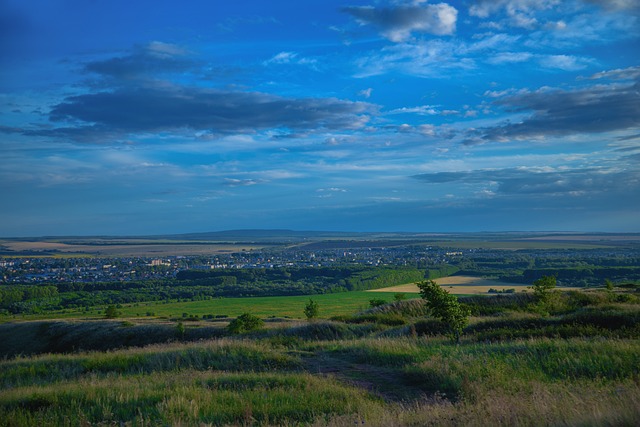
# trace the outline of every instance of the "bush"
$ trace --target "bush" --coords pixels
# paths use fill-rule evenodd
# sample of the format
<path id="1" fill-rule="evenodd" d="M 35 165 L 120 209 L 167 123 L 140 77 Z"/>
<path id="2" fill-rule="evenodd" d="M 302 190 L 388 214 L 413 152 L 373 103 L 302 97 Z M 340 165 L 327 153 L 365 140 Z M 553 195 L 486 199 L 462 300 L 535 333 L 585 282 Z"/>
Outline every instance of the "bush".
<path id="1" fill-rule="evenodd" d="M 308 319 L 312 319 L 317 317 L 319 313 L 318 303 L 314 301 L 310 298 L 304 309 L 304 313 L 307 318 Z"/>
<path id="2" fill-rule="evenodd" d="M 228 329 L 230 333 L 237 334 L 247 332 L 259 329 L 263 327 L 264 321 L 258 317 L 248 313 L 244 313 L 235 319 L 228 325 Z"/>
<path id="3" fill-rule="evenodd" d="M 120 314 L 120 313 L 115 305 L 109 305 L 105 311 L 105 318 L 112 319 L 117 318 Z"/>
<path id="4" fill-rule="evenodd" d="M 469 308 L 460 304 L 455 296 L 450 294 L 431 279 L 418 284 L 422 298 L 426 301 L 426 303 L 432 316 L 442 321 L 448 325 L 451 336 L 457 343 L 464 328 L 468 323 L 470 312 Z"/>

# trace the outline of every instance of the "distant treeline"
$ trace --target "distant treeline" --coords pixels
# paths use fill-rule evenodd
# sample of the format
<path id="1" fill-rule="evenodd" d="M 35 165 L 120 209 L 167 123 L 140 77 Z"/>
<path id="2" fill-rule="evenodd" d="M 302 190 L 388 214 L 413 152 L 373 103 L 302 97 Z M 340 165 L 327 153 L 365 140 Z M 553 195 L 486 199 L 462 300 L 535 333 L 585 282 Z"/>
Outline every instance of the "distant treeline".
<path id="1" fill-rule="evenodd" d="M 59 283 L 52 285 L 0 285 L 0 310 L 12 313 L 35 313 L 57 309 L 89 307 L 150 301 L 189 300 L 199 300 L 222 297 L 306 295 L 373 289 L 424 280 L 426 274 L 424 270 L 412 268 L 366 267 L 357 266 L 353 267 L 246 269 L 228 270 L 186 270 L 179 273 L 176 279 L 159 279 L 140 281 L 89 283 Z"/>

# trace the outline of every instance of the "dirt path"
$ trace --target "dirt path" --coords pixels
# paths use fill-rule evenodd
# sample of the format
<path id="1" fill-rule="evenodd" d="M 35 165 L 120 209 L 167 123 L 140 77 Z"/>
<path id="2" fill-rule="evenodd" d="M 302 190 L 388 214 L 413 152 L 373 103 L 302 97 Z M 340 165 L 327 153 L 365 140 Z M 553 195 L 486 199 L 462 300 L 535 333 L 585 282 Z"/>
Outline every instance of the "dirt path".
<path id="1" fill-rule="evenodd" d="M 428 399 L 427 395 L 420 389 L 405 383 L 398 371 L 397 367 L 393 370 L 385 367 L 353 362 L 333 356 L 325 352 L 320 352 L 309 356 L 303 359 L 305 363 L 305 369 L 312 374 L 319 374 L 325 376 L 331 376 L 352 385 L 362 388 L 388 402 L 403 402 Z"/>

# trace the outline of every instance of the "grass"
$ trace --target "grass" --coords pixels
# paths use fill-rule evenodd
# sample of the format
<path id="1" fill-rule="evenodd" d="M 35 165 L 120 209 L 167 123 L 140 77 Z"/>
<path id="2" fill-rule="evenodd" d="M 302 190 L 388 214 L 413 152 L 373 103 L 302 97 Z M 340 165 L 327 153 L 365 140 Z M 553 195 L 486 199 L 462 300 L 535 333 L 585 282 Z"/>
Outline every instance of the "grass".
<path id="1" fill-rule="evenodd" d="M 303 342 L 290 348 L 268 341 L 226 340 L 191 344 L 179 343 L 113 352 L 19 358 L 1 362 L 0 425 L 80 425 L 91 423 L 137 425 L 188 425 L 201 424 L 224 425 L 348 425 L 364 422 L 368 425 L 634 425 L 640 418 L 640 388 L 639 383 L 640 343 L 636 340 L 602 339 L 583 339 L 559 340 L 551 338 L 490 344 L 481 344 L 467 341 L 457 346 L 442 338 L 362 338 L 358 339 Z"/>
<path id="2" fill-rule="evenodd" d="M 349 315 L 368 308 L 370 299 L 380 298 L 389 302 L 393 301 L 395 293 L 386 293 L 374 294 L 364 291 L 356 291 L 330 294 L 293 296 L 256 297 L 244 298 L 225 298 L 197 301 L 171 302 L 147 302 L 126 305 L 118 309 L 124 318 L 139 318 L 146 317 L 148 313 L 153 313 L 153 317 L 170 317 L 181 316 L 186 313 L 191 316 L 201 316 L 206 315 L 235 317 L 246 312 L 262 317 L 285 317 L 301 319 L 305 317 L 303 310 L 310 297 L 319 304 L 319 318 L 329 318 L 341 315 Z M 6 316 L 0 319 L 0 323 L 15 320 L 68 319 L 81 319 L 86 320 L 103 318 L 104 314 L 97 309 L 93 309 L 87 312 L 80 310 L 68 310 L 60 312 L 30 315 Z M 418 298 L 420 295 L 406 295 L 407 298 Z"/>
<path id="3" fill-rule="evenodd" d="M 557 311 L 544 315 L 531 310 L 535 298 L 529 294 L 488 297 L 466 297 L 476 312 L 458 345 L 443 335 L 439 321 L 425 317 L 419 300 L 402 301 L 356 313 L 357 308 L 340 308 L 334 320 L 268 322 L 264 330 L 232 336 L 218 325 L 220 335 L 210 340 L 199 334 L 219 322 L 186 322 L 186 338 L 204 340 L 191 342 L 180 341 L 115 350 L 17 356 L 0 360 L 0 426 L 63 425 L 229 425 L 390 426 L 454 425 L 485 426 L 538 425 L 631 426 L 640 425 L 640 301 L 632 291 L 623 294 L 602 292 L 598 293 L 567 293 L 557 298 Z M 156 320 L 141 325 L 133 319 L 95 322 L 26 322 L 6 325 L 2 342 L 23 334 L 25 343 L 47 335 L 55 343 L 118 341 L 131 332 L 141 346 L 154 329 L 174 331 L 176 323 Z M 316 296 L 321 310 L 347 294 Z M 281 302 L 287 299 L 251 298 L 253 307 Z M 351 304 L 368 303 L 371 293 L 356 293 Z M 299 318 L 309 297 L 294 299 Z"/>

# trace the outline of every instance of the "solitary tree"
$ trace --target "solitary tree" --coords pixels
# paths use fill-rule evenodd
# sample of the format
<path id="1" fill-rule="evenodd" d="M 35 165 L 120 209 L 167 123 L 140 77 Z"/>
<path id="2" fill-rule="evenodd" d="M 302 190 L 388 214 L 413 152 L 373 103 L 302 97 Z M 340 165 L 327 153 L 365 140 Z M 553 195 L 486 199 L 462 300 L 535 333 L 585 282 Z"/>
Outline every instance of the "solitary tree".
<path id="1" fill-rule="evenodd" d="M 110 305 L 106 308 L 105 313 L 105 318 L 110 319 L 112 319 L 118 317 L 120 313 L 118 311 L 116 306 L 114 305 Z"/>
<path id="2" fill-rule="evenodd" d="M 305 316 L 310 320 L 317 317 L 319 313 L 319 310 L 318 303 L 314 301 L 314 300 L 310 298 L 308 302 L 305 306 L 304 311 Z"/>
<path id="3" fill-rule="evenodd" d="M 449 293 L 432 280 L 427 280 L 417 284 L 420 290 L 420 294 L 425 301 L 431 315 L 447 324 L 452 338 L 458 343 L 465 326 L 467 325 L 470 312 L 469 308 L 460 304 L 457 298 Z"/>
<path id="4" fill-rule="evenodd" d="M 532 285 L 533 293 L 538 299 L 542 301 L 546 301 L 549 297 L 551 290 L 556 287 L 556 280 L 555 276 L 542 276 L 541 278 L 534 281 Z"/>
<path id="5" fill-rule="evenodd" d="M 179 321 L 176 326 L 176 334 L 177 338 L 182 339 L 185 337 L 186 330 L 184 325 L 183 322 Z"/>

